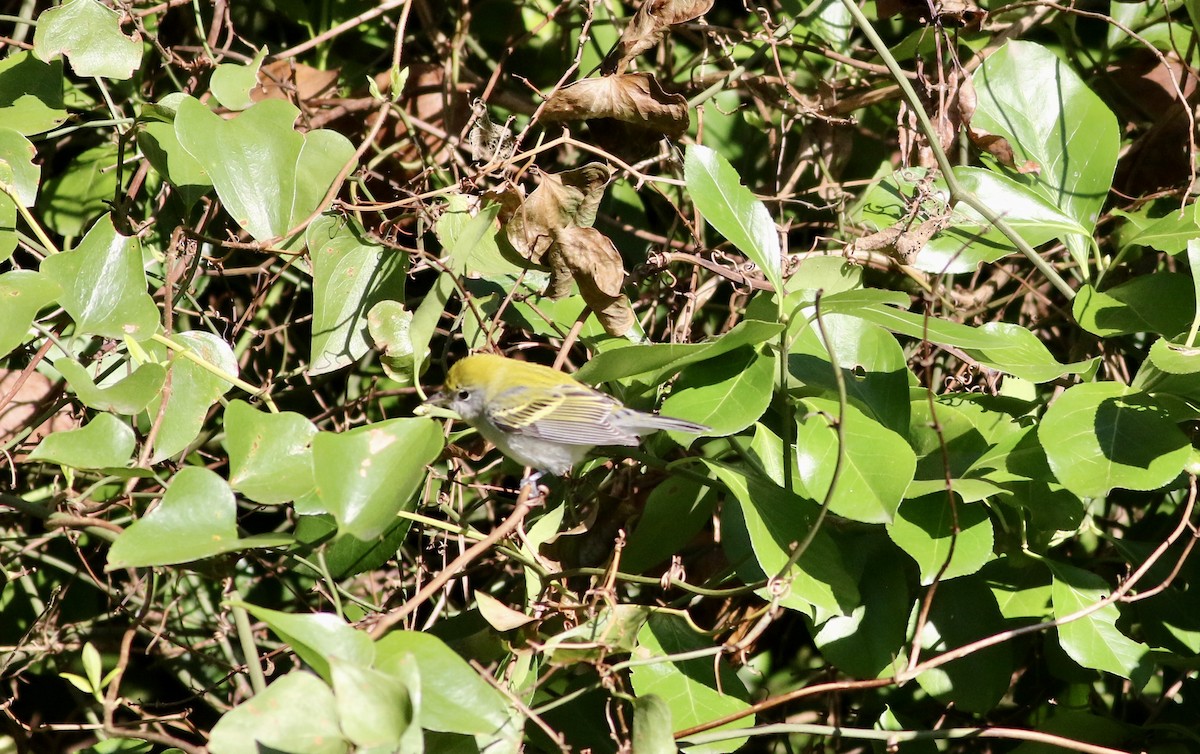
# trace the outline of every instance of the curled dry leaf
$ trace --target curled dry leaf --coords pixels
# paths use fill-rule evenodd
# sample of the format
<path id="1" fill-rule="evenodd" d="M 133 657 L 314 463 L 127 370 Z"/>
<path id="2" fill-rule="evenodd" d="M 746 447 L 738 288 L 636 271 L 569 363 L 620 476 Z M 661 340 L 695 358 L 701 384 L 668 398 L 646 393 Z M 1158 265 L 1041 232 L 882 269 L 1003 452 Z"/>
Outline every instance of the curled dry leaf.
<path id="1" fill-rule="evenodd" d="M 915 224 L 911 218 L 902 220 L 894 225 L 856 240 L 850 244 L 851 251 L 883 253 L 904 265 L 912 265 L 917 256 L 932 237 L 948 225 L 951 217 L 948 212 L 943 215 L 936 216 Z"/>
<path id="2" fill-rule="evenodd" d="M 511 210 L 511 217 L 506 224 L 506 233 L 514 249 L 528 261 L 541 265 L 547 264 L 544 258 L 554 240 L 554 234 L 558 229 L 570 226 L 589 227 L 593 224 L 605 188 L 612 174 L 612 169 L 601 163 L 590 163 L 579 168 L 555 174 L 543 174 L 541 184 L 519 206 Z M 515 192 L 501 198 L 502 212 L 512 206 Z"/>
<path id="3" fill-rule="evenodd" d="M 679 94 L 666 93 L 652 74 L 641 72 L 580 80 L 555 92 L 545 104 L 540 117 L 544 122 L 612 119 L 677 139 L 686 131 L 690 123 L 686 98 Z"/>
<path id="4" fill-rule="evenodd" d="M 606 76 L 623 73 L 631 60 L 655 45 L 663 36 L 669 26 L 690 21 L 708 12 L 715 0 L 646 0 L 625 29 L 619 41 L 603 60 L 600 72 Z"/>
<path id="5" fill-rule="evenodd" d="M 590 163 L 579 168 L 556 174 L 544 174 L 538 187 L 522 203 L 518 190 L 511 189 L 491 195 L 502 206 L 501 217 L 507 237 L 514 250 L 529 263 L 550 268 L 551 275 L 546 294 L 555 299 L 569 294 L 573 283 L 578 283 L 581 295 L 608 333 L 618 336 L 626 335 L 633 326 L 634 320 L 630 302 L 622 292 L 625 276 L 621 257 L 610 239 L 592 227 L 603 193 L 613 171 L 603 163 Z"/>
<path id="6" fill-rule="evenodd" d="M 552 275 L 547 294 L 553 297 L 569 292 L 571 278 L 577 283 L 582 297 L 595 314 L 607 333 L 616 336 L 626 335 L 633 327 L 634 317 L 630 302 L 622 292 L 625 276 L 621 256 L 610 239 L 595 228 L 565 227 L 557 231 L 548 256 Z"/>

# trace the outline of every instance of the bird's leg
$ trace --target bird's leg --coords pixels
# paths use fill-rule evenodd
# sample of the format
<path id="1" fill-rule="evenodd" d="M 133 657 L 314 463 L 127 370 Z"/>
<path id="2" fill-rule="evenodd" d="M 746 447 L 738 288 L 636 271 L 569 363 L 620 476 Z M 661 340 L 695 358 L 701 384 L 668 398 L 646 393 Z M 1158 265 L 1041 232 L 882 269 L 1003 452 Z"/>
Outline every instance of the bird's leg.
<path id="1" fill-rule="evenodd" d="M 545 472 L 539 471 L 534 471 L 525 475 L 520 484 L 520 495 L 531 501 L 544 497 L 548 489 L 538 485 L 538 481 L 543 477 Z"/>

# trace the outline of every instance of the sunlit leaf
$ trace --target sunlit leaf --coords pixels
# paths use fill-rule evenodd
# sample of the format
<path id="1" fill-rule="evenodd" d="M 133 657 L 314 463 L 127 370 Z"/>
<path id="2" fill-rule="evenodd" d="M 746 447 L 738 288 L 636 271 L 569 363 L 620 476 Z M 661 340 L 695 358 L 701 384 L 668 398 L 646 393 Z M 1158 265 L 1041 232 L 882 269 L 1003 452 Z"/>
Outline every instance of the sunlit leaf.
<path id="1" fill-rule="evenodd" d="M 54 279 L 39 272 L 28 270 L 14 270 L 0 275 L 0 356 L 6 355 L 23 342 L 27 336 L 31 324 L 39 311 L 61 296 L 62 288 Z"/>
<path id="2" fill-rule="evenodd" d="M 276 680 L 265 690 L 221 717 L 212 730 L 208 747 L 212 754 L 263 754 L 267 751 L 304 752 L 308 754 L 346 754 L 351 744 L 344 738 L 338 722 L 336 700 L 333 691 L 312 673 L 305 671 L 295 671 Z"/>
<path id="3" fill-rule="evenodd" d="M 1166 410 L 1147 394 L 1114 382 L 1077 384 L 1064 392 L 1048 409 L 1039 428 L 1039 436 L 1052 469 L 1061 483 L 1079 496 L 1100 497 L 1117 487 L 1136 490 L 1150 490 L 1166 485 L 1181 473 L 1190 451 L 1191 443 L 1178 429 Z"/>
<path id="4" fill-rule="evenodd" d="M 225 409 L 225 446 L 229 454 L 229 482 L 232 487 L 250 499 L 263 504 L 275 504 L 293 500 L 312 490 L 315 486 L 311 443 L 318 430 L 306 417 L 293 412 L 266 413 L 257 410 L 241 400 L 234 400 Z"/>
<path id="5" fill-rule="evenodd" d="M 443 436 L 439 423 L 426 419 L 393 419 L 341 433 L 321 432 L 313 440 L 313 458 L 318 495 L 338 522 L 340 532 L 365 541 L 377 537 L 391 525 L 399 511 L 411 508 L 413 495 L 425 478 L 425 466 L 436 458 L 443 446 Z"/>
<path id="6" fill-rule="evenodd" d="M 781 253 L 777 228 L 766 206 L 743 185 L 739 175 L 722 155 L 702 145 L 688 145 L 685 161 L 685 178 L 691 198 L 702 215 L 713 227 L 760 268 L 777 290 L 782 290 Z"/>
<path id="7" fill-rule="evenodd" d="M 46 10 L 39 16 L 34 39 L 34 54 L 46 63 L 64 54 L 70 62 L 75 74 L 81 77 L 98 77 L 122 80 L 130 78 L 141 65 L 142 45 L 137 36 L 128 37 L 120 29 L 121 14 L 94 0 L 67 0 L 62 5 Z"/>
<path id="8" fill-rule="evenodd" d="M 364 230 L 355 222 L 327 216 L 310 224 L 305 236 L 312 260 L 313 284 L 312 363 L 308 374 L 323 374 L 349 365 L 368 352 L 367 317 L 371 307 L 382 301 L 403 300 L 407 267 L 405 256 L 367 239 Z"/>
<path id="9" fill-rule="evenodd" d="M 82 469 L 95 469 L 126 466 L 130 461 L 135 449 L 135 439 L 133 431 L 128 424 L 107 413 L 100 413 L 81 429 L 56 432 L 46 437 L 28 456 L 28 460 L 39 460 Z"/>
<path id="10" fill-rule="evenodd" d="M 288 102 L 272 99 L 259 102 L 230 120 L 222 119 L 194 98 L 188 97 L 179 104 L 175 122 L 175 132 L 184 149 L 207 171 L 222 202 L 237 222 L 259 241 L 280 237 L 296 227 L 316 210 L 338 174 L 354 154 L 354 147 L 344 136 L 326 129 L 300 134 L 293 125 L 300 112 Z"/>
<path id="11" fill-rule="evenodd" d="M 60 285 L 63 291 L 58 300 L 75 322 L 79 331 L 115 338 L 146 338 L 154 333 L 159 323 L 158 307 L 148 293 L 140 243 L 136 238 L 124 236 L 116 231 L 110 215 L 106 214 L 97 220 L 75 250 L 54 255 L 41 262 L 41 271 Z"/>

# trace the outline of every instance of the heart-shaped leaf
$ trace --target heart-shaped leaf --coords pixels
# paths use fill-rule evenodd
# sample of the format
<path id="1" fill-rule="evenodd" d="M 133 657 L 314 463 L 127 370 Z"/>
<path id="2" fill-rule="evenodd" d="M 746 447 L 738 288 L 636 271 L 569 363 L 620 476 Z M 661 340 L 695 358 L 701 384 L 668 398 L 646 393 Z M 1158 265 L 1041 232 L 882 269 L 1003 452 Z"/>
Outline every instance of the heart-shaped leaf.
<path id="1" fill-rule="evenodd" d="M 379 536 L 393 523 L 398 512 L 411 507 L 413 495 L 424 478 L 426 465 L 434 460 L 442 450 L 444 439 L 439 423 L 426 419 L 395 419 L 341 433 L 321 432 L 313 439 L 313 454 L 318 495 L 338 523 L 340 533 L 365 541 Z"/>
<path id="2" fill-rule="evenodd" d="M 115 541 L 109 551 L 106 570 L 185 563 L 254 546 L 271 546 L 287 543 L 288 537 L 267 537 L 250 540 L 239 539 L 236 521 L 236 506 L 233 492 L 220 476 L 206 468 L 187 466 L 175 474 L 157 507 L 129 526 Z"/>
<path id="3" fill-rule="evenodd" d="M 63 287 L 59 302 L 75 322 L 79 331 L 117 339 L 127 337 L 143 339 L 153 334 L 159 325 L 159 310 L 148 292 L 140 244 L 136 238 L 124 236 L 117 232 L 109 214 L 105 214 L 91 228 L 75 250 L 54 255 L 42 261 L 41 272 Z"/>
<path id="4" fill-rule="evenodd" d="M 138 38 L 126 36 L 120 29 L 121 14 L 94 0 L 68 0 L 61 5 L 45 11 L 39 17 L 34 39 L 34 54 L 45 63 L 61 55 L 66 56 L 76 74 L 81 77 L 97 77 L 121 80 L 130 78 L 141 65 L 142 46 Z"/>
<path id="5" fill-rule="evenodd" d="M 76 430 L 60 431 L 48 435 L 28 456 L 29 460 L 40 460 L 80 469 L 118 468 L 128 465 L 135 449 L 135 439 L 133 431 L 128 424 L 107 413 L 101 413 L 86 425 Z"/>
<path id="6" fill-rule="evenodd" d="M 327 130 L 315 130 L 301 135 L 293 125 L 300 111 L 284 100 L 270 99 L 258 103 L 229 120 L 222 119 L 193 97 L 187 97 L 180 102 L 175 120 L 175 131 L 181 145 L 208 173 L 222 202 L 238 223 L 259 241 L 282 237 L 317 210 L 326 193 L 342 169 L 354 156 L 354 147 L 343 135 Z"/>

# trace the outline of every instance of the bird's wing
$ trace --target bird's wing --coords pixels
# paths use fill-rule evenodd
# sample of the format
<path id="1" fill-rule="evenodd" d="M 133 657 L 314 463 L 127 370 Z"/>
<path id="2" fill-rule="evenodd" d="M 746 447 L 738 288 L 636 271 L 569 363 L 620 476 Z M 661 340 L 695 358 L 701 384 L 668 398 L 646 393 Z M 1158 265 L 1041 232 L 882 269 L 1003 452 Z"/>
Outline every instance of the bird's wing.
<path id="1" fill-rule="evenodd" d="M 538 397 L 530 397 L 528 388 L 517 388 L 505 394 L 504 406 L 493 410 L 490 415 L 492 422 L 503 431 L 522 434 L 554 442 L 576 445 L 637 445 L 637 435 L 612 424 L 613 413 L 621 406 L 611 397 L 582 385 L 564 385 L 540 391 Z"/>

